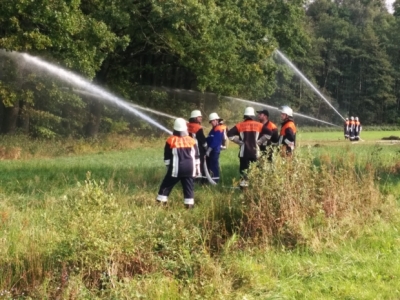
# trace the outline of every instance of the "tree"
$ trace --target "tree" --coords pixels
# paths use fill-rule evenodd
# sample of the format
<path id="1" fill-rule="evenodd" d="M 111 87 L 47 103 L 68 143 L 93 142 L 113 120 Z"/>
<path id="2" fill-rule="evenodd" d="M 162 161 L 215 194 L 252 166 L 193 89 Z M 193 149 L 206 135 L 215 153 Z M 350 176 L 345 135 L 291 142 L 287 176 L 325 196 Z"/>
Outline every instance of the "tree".
<path id="1" fill-rule="evenodd" d="M 65 67 L 72 69 L 90 78 L 94 76 L 108 53 L 113 51 L 116 46 L 121 40 L 107 28 L 104 22 L 99 21 L 84 15 L 80 9 L 80 1 L 74 0 L 68 2 L 44 0 L 35 1 L 17 0 L 3 0 L 0 15 L 0 47 L 9 51 L 27 51 L 33 54 L 38 54 L 51 61 L 57 60 L 61 61 Z M 9 124 L 3 128 L 3 132 L 14 131 L 17 119 L 13 117 L 19 110 L 19 102 L 26 97 L 18 96 L 17 86 L 10 80 L 2 80 L 3 86 L 16 95 L 12 100 L 4 94 L 1 100 L 4 107 L 3 111 L 5 119 L 14 124 Z M 31 77 L 27 76 L 23 84 L 27 88 L 23 90 L 30 95 L 31 107 L 39 107 L 38 103 L 51 99 L 38 97 L 34 82 L 29 82 Z M 26 110 L 25 115 L 30 111 Z"/>

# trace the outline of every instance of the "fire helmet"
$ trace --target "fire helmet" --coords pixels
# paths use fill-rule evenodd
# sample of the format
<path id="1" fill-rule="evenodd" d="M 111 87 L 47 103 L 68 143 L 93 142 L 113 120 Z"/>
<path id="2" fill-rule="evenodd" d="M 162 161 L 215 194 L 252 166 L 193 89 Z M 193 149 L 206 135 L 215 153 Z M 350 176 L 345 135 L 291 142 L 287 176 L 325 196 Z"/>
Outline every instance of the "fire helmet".
<path id="1" fill-rule="evenodd" d="M 218 115 L 218 114 L 214 112 L 210 114 L 209 117 L 209 121 L 218 120 L 222 120 Z"/>
<path id="2" fill-rule="evenodd" d="M 192 118 L 201 117 L 202 115 L 200 110 L 193 110 L 191 113 L 190 118 Z"/>
<path id="3" fill-rule="evenodd" d="M 290 117 L 293 117 L 293 111 L 290 107 L 286 106 L 282 106 L 280 110 L 281 113 L 284 114 L 285 114 Z"/>
<path id="4" fill-rule="evenodd" d="M 252 117 L 250 116 L 255 116 L 255 112 L 253 107 L 246 107 L 245 111 L 244 112 L 244 116 L 248 116 Z"/>
<path id="5" fill-rule="evenodd" d="M 187 125 L 186 120 L 185 120 L 182 118 L 177 118 L 174 123 L 173 129 L 176 131 L 187 131 Z"/>

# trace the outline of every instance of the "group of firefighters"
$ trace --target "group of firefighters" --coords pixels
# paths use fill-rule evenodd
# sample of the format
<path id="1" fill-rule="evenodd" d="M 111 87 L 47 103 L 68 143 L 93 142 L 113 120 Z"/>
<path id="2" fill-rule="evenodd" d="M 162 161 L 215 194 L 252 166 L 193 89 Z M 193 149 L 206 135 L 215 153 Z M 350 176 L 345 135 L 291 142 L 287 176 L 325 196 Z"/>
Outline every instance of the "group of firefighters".
<path id="1" fill-rule="evenodd" d="M 177 118 L 174 123 L 172 136 L 167 139 L 164 149 L 164 161 L 167 168 L 167 172 L 160 186 L 156 200 L 161 203 L 167 204 L 169 194 L 177 183 L 181 181 L 184 197 L 185 208 L 194 208 L 194 189 L 195 177 L 204 183 L 211 179 L 213 183 L 218 183 L 220 176 L 219 158 L 221 150 L 226 149 L 227 139 L 239 145 L 239 169 L 241 176 L 240 187 L 248 187 L 247 171 L 251 163 L 255 162 L 262 156 L 271 161 L 274 148 L 279 149 L 284 156 L 291 156 L 295 148 L 296 136 L 296 127 L 294 123 L 292 109 L 286 105 L 280 108 L 282 125 L 279 133 L 275 124 L 269 120 L 269 114 L 268 110 L 257 111 L 258 121 L 253 107 L 247 107 L 244 112 L 243 120 L 228 130 L 222 118 L 215 112 L 209 114 L 209 122 L 212 128 L 206 138 L 202 125 L 202 115 L 199 109 L 191 112 L 189 122 L 182 118 Z"/>
<path id="2" fill-rule="evenodd" d="M 347 139 L 351 141 L 359 141 L 360 139 L 360 133 L 362 129 L 362 127 L 358 117 L 355 117 L 351 116 L 349 121 L 349 118 L 345 118 L 344 129 L 344 137 L 347 141 Z"/>

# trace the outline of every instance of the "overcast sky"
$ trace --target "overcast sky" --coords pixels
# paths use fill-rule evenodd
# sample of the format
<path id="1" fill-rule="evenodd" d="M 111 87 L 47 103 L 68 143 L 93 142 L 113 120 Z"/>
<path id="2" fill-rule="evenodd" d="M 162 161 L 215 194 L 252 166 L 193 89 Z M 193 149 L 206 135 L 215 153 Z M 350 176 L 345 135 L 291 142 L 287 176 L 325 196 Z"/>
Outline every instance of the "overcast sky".
<path id="1" fill-rule="evenodd" d="M 393 11 L 392 7 L 392 3 L 396 0 L 385 0 L 386 2 L 386 6 L 387 6 L 389 11 L 392 12 Z"/>

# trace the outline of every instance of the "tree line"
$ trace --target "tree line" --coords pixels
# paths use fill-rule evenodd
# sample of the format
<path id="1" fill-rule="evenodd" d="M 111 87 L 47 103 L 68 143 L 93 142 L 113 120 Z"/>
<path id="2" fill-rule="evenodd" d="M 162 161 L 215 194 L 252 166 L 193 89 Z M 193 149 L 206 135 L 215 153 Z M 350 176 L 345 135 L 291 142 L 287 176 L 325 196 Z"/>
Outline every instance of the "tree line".
<path id="1" fill-rule="evenodd" d="M 115 130 L 133 130 L 137 121 L 124 117 L 115 109 L 87 95 L 75 93 L 51 76 L 38 74 L 37 70 L 5 55 L 11 51 L 25 52 L 69 69 L 133 102 L 171 113 L 190 109 L 200 103 L 185 103 L 154 87 L 191 90 L 245 98 L 274 105 L 289 104 L 296 111 L 331 121 L 338 121 L 332 110 L 321 101 L 316 101 L 312 91 L 283 64 L 278 64 L 274 58 L 274 50 L 279 49 L 289 57 L 307 77 L 324 93 L 343 115 L 357 114 L 364 124 L 395 124 L 400 122 L 399 104 L 400 98 L 400 0 L 395 1 L 393 14 L 389 13 L 383 0 L 318 0 L 314 1 L 256 0 L 207 0 L 203 1 L 183 0 L 35 0 L 3 0 L 0 12 L 0 101 L 0 130 L 4 135 L 19 132 L 41 137 L 74 136 L 95 136 L 99 133 Z"/>

